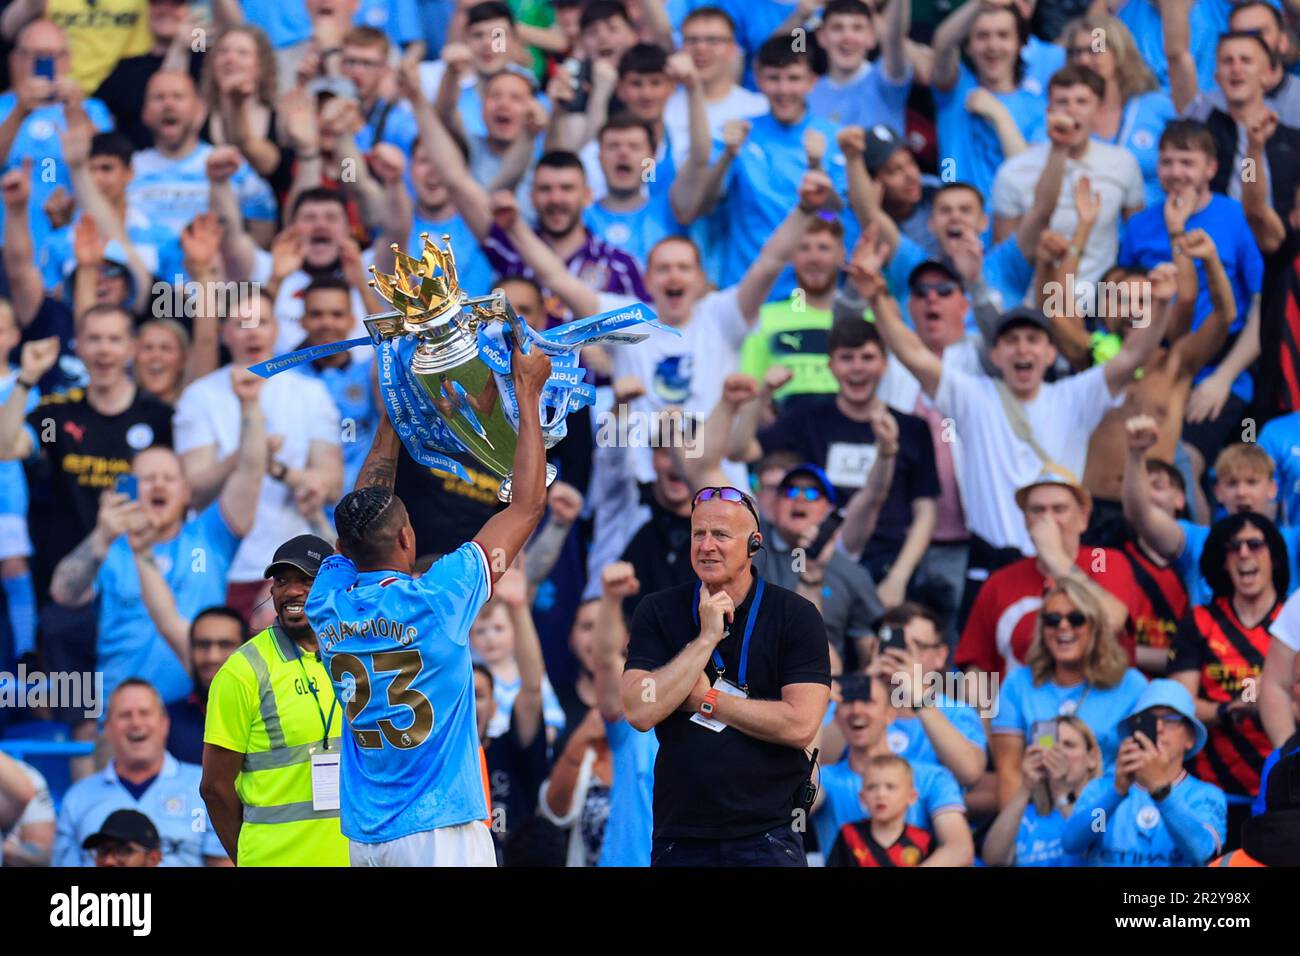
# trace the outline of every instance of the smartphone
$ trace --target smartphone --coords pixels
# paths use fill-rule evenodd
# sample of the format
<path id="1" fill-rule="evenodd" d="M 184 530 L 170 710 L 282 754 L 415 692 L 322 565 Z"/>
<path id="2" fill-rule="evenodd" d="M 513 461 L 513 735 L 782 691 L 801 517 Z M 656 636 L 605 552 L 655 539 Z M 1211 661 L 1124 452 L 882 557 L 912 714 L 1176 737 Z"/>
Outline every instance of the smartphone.
<path id="1" fill-rule="evenodd" d="M 881 652 L 891 649 L 905 651 L 906 647 L 904 632 L 904 628 L 893 626 L 885 626 L 880 629 L 880 648 Z"/>
<path id="2" fill-rule="evenodd" d="M 819 527 L 817 534 L 806 550 L 807 555 L 817 558 L 844 521 L 844 515 L 842 511 L 836 510 L 827 515 Z"/>
<path id="3" fill-rule="evenodd" d="M 134 501 L 138 499 L 138 480 L 133 474 L 127 473 L 123 473 L 118 476 L 115 482 L 114 491 L 120 494 L 125 494 L 130 500 Z"/>
<path id="4" fill-rule="evenodd" d="M 1058 730 L 1057 719 L 1049 720 L 1034 720 L 1031 729 L 1031 742 L 1045 750 L 1055 748 Z"/>
<path id="5" fill-rule="evenodd" d="M 52 82 L 55 78 L 55 62 L 53 57 L 45 56 L 35 57 L 33 71 L 35 76 L 46 79 Z"/>
<path id="6" fill-rule="evenodd" d="M 1155 713 L 1151 711 L 1143 711 L 1130 720 L 1130 736 L 1134 736 L 1140 730 L 1153 744 L 1158 743 L 1158 719 Z"/>
<path id="7" fill-rule="evenodd" d="M 588 108 L 591 82 L 591 66 L 589 61 L 584 61 L 573 57 L 569 57 L 563 61 L 562 67 L 568 75 L 570 84 L 574 95 L 564 106 L 566 111 L 572 113 L 584 113 Z"/>

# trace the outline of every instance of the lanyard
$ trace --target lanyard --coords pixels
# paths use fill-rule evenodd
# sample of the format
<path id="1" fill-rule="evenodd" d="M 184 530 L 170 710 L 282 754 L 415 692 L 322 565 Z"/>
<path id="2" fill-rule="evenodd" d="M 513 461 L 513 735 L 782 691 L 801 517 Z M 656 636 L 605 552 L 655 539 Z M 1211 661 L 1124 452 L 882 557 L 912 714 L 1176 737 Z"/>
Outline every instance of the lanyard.
<path id="1" fill-rule="evenodd" d="M 305 683 L 315 702 L 322 725 L 323 731 L 322 745 L 324 750 L 329 751 L 329 729 L 331 725 L 337 704 L 337 695 L 333 698 L 330 709 L 328 719 L 320 703 L 317 688 L 307 673 L 303 659 L 302 649 L 295 644 L 297 651 L 297 661 L 303 673 Z"/>
<path id="2" fill-rule="evenodd" d="M 757 620 L 765 586 L 763 577 L 758 577 L 754 600 L 747 616 L 741 647 L 737 686 L 748 693 L 747 676 L 747 668 L 751 638 Z M 716 646 L 712 653 L 712 660 L 719 679 L 725 674 L 725 664 Z M 698 609 L 701 584 L 697 581 L 692 609 L 694 623 L 699 624 L 699 614 Z"/>

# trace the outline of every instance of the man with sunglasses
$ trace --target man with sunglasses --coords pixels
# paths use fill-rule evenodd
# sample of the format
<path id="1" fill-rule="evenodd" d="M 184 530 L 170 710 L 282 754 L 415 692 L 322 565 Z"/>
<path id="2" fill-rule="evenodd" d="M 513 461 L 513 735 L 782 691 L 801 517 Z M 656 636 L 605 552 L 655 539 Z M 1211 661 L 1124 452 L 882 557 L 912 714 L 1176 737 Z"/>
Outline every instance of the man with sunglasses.
<path id="1" fill-rule="evenodd" d="M 852 667 L 855 661 L 867 661 L 865 642 L 873 633 L 873 625 L 885 611 L 868 571 L 835 545 L 826 559 L 808 550 L 819 538 L 819 529 L 841 502 L 822 468 L 808 462 L 789 469 L 780 480 L 772 522 L 762 524 L 767 557 L 762 567 L 766 579 L 802 594 L 816 605 L 822 615 L 831 647 Z"/>
<path id="2" fill-rule="evenodd" d="M 1126 733 L 1113 770 L 1089 783 L 1083 790 L 1065 826 L 1062 844 L 1067 853 L 1087 853 L 1087 865 L 1142 867 L 1169 866 L 1203 866 L 1221 851 L 1226 830 L 1226 806 L 1223 792 L 1218 787 L 1189 775 L 1182 765 L 1204 749 L 1208 731 L 1197 717 L 1191 696 L 1178 682 L 1159 678 L 1146 686 L 1130 717 L 1120 723 L 1121 733 Z M 1105 827 L 1096 826 L 1098 819 L 1104 819 Z"/>
<path id="3" fill-rule="evenodd" d="M 699 580 L 646 596 L 633 617 L 622 687 L 623 703 L 629 723 L 641 732 L 654 728 L 660 747 L 655 772 L 652 866 L 806 866 L 801 834 L 811 800 L 811 763 L 805 750 L 813 741 L 825 715 L 830 689 L 829 648 L 823 623 L 812 603 L 756 574 L 751 561 L 763 544 L 757 513 L 747 495 L 732 487 L 703 487 L 693 502 L 691 563 Z"/>

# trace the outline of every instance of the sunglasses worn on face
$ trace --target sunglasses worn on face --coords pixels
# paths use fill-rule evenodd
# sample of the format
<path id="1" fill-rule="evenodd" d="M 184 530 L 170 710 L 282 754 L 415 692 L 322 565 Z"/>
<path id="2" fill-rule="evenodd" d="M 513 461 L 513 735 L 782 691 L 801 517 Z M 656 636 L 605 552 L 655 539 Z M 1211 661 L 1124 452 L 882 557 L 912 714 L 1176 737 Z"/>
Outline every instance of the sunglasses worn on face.
<path id="1" fill-rule="evenodd" d="M 757 525 L 759 521 L 757 512 L 747 496 L 740 490 L 730 486 L 723 487 L 710 487 L 702 488 L 696 495 L 692 503 L 692 512 L 700 503 L 715 499 L 741 504 L 750 512 Z"/>
<path id="2" fill-rule="evenodd" d="M 1078 629 L 1084 626 L 1088 620 L 1084 613 L 1077 611 L 1072 611 L 1065 615 L 1055 612 L 1047 612 L 1042 615 L 1042 621 L 1045 627 L 1059 628 L 1063 621 L 1068 623 L 1074 629 Z"/>
<path id="3" fill-rule="evenodd" d="M 821 499 L 825 496 L 823 492 L 820 488 L 814 487 L 798 487 L 792 486 L 784 488 L 782 495 L 784 498 L 792 500 L 802 498 L 807 501 L 816 501 Z"/>
<path id="4" fill-rule="evenodd" d="M 956 292 L 958 288 L 956 283 L 951 281 L 941 281 L 937 282 L 918 282 L 913 289 L 913 294 L 924 299 L 930 292 L 935 292 L 942 298 L 947 298 Z"/>
<path id="5" fill-rule="evenodd" d="M 1240 552 L 1243 547 L 1251 554 L 1259 553 L 1266 549 L 1267 543 L 1263 537 L 1259 538 L 1237 539 L 1227 543 L 1228 554 L 1235 554 Z"/>

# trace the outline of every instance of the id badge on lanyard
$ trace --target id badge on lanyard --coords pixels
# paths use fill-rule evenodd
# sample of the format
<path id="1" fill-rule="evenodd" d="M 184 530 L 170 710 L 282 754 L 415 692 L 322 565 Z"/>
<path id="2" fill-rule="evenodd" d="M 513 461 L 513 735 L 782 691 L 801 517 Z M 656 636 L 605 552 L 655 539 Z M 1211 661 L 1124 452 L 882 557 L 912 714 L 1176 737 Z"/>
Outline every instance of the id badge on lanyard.
<path id="1" fill-rule="evenodd" d="M 311 761 L 312 804 L 315 811 L 340 810 L 340 770 L 341 750 L 335 749 L 312 754 Z"/>
<path id="2" fill-rule="evenodd" d="M 739 673 L 739 686 L 724 677 L 725 665 L 717 649 L 713 651 L 712 660 L 718 675 L 712 686 L 719 693 L 748 700 L 748 663 L 750 644 L 763 596 L 765 585 L 764 580 L 760 577 L 757 583 L 754 601 L 747 616 L 740 654 Z M 692 722 L 717 733 L 729 726 L 715 716 L 707 717 L 697 712 L 689 718 Z M 698 626 L 699 584 L 696 588 L 694 615 Z"/>

